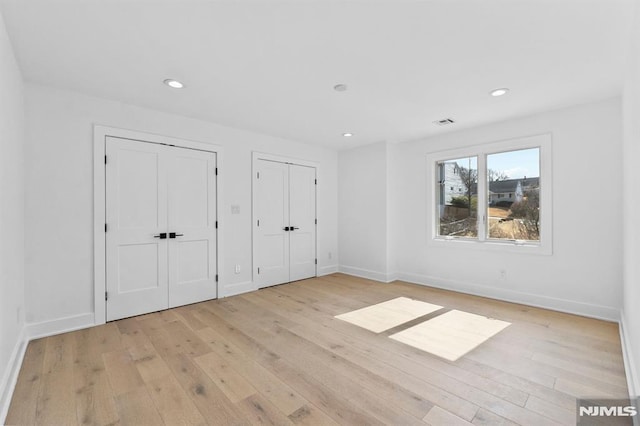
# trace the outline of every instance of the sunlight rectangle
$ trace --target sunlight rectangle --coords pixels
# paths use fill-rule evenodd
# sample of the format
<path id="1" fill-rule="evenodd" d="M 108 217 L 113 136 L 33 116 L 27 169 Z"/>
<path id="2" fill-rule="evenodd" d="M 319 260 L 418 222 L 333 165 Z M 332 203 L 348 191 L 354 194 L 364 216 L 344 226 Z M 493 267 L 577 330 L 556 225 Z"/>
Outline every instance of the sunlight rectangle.
<path id="1" fill-rule="evenodd" d="M 450 361 L 455 361 L 507 327 L 512 323 L 460 311 L 452 310 L 434 318 L 390 336 L 393 339 Z"/>
<path id="2" fill-rule="evenodd" d="M 443 307 L 436 305 L 404 297 L 400 297 L 391 300 L 340 315 L 335 316 L 335 318 L 348 322 L 376 333 L 383 332 L 412 320 L 436 311 Z"/>

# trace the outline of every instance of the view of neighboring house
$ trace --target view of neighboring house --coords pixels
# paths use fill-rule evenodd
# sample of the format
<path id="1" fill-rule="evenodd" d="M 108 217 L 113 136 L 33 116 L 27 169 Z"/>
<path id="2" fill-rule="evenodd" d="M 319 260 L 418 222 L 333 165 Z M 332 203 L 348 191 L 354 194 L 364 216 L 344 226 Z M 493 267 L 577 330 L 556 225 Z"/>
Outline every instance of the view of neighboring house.
<path id="1" fill-rule="evenodd" d="M 439 168 L 440 195 L 439 199 L 441 205 L 451 205 L 452 198 L 465 195 L 466 193 L 466 187 L 462 180 L 460 173 L 462 168 L 455 162 L 443 162 L 438 164 Z"/>
<path id="2" fill-rule="evenodd" d="M 489 205 L 495 205 L 499 202 L 506 202 L 513 203 L 519 201 L 521 201 L 524 193 L 534 188 L 539 188 L 539 177 L 530 178 L 524 177 L 524 178 L 500 180 L 501 181 L 494 181 L 489 183 Z"/>

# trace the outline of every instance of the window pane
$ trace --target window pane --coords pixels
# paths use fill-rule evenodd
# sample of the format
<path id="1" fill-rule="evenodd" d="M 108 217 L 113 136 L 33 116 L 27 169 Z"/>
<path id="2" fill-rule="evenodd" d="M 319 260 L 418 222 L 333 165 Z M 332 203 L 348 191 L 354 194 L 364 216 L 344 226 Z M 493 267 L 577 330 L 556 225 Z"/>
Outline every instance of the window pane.
<path id="1" fill-rule="evenodd" d="M 468 157 L 459 159 L 437 162 L 437 169 L 438 175 L 436 192 L 438 196 L 438 236 L 447 236 L 477 238 L 477 157 Z"/>
<path id="2" fill-rule="evenodd" d="M 488 190 L 487 199 L 488 219 L 488 237 L 497 239 L 539 241 L 540 237 L 540 148 L 533 148 L 487 155 L 487 168 Z"/>

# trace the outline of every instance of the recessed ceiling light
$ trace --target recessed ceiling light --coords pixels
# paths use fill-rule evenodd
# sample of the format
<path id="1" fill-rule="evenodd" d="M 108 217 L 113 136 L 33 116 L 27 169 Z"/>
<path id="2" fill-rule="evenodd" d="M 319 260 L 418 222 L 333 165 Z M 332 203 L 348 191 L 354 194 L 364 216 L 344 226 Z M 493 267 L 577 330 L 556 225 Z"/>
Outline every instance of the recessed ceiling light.
<path id="1" fill-rule="evenodd" d="M 351 137 L 355 134 L 348 132 L 344 133 L 341 135 L 344 137 Z"/>
<path id="2" fill-rule="evenodd" d="M 499 88 L 491 91 L 490 94 L 491 96 L 496 97 L 502 96 L 509 92 L 509 89 L 507 88 Z"/>
<path id="3" fill-rule="evenodd" d="M 334 90 L 339 92 L 343 92 L 347 90 L 347 85 L 345 84 L 338 84 L 334 86 Z"/>
<path id="4" fill-rule="evenodd" d="M 184 84 L 179 81 L 172 79 L 165 79 L 163 83 L 172 88 L 179 89 L 180 89 L 184 87 Z"/>

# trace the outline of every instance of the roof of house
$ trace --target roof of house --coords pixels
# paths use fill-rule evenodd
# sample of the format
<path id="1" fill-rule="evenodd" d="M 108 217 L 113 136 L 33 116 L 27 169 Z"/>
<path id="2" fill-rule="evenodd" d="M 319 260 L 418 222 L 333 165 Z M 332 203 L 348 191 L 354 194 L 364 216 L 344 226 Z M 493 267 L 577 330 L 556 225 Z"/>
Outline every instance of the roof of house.
<path id="1" fill-rule="evenodd" d="M 490 192 L 495 193 L 506 193 L 515 192 L 519 181 L 521 182 L 522 188 L 525 189 L 528 187 L 532 187 L 539 186 L 539 177 L 534 177 L 532 178 L 526 178 L 510 179 L 498 181 L 494 181 L 489 183 L 489 188 Z"/>

